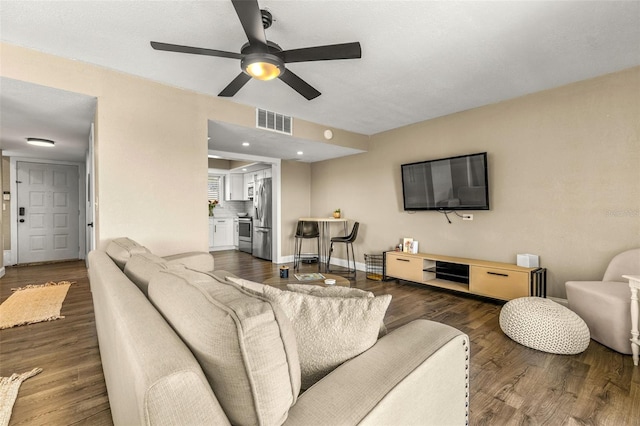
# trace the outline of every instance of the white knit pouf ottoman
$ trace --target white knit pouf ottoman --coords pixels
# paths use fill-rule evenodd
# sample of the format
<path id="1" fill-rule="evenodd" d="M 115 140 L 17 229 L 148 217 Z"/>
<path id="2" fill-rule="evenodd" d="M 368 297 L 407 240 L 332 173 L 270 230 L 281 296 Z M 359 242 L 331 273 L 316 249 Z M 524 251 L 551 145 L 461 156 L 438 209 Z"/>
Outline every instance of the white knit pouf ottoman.
<path id="1" fill-rule="evenodd" d="M 501 328 L 505 334 L 513 340 L 525 346 L 542 351 L 557 354 L 575 354 L 583 352 L 589 345 L 590 333 L 586 323 L 575 313 L 569 309 L 557 303 L 545 298 L 535 297 L 524 297 L 509 301 L 502 308 L 499 319 Z"/>

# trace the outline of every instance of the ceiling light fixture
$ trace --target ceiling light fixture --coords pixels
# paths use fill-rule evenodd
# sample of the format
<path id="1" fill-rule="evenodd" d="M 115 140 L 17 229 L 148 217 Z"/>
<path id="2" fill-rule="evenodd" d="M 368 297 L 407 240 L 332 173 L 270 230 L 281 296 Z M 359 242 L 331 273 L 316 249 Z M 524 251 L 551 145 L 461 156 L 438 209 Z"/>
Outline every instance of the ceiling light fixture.
<path id="1" fill-rule="evenodd" d="M 242 145 L 243 146 L 248 147 L 246 146 L 250 146 L 250 143 L 248 142 L 243 142 Z"/>
<path id="2" fill-rule="evenodd" d="M 303 151 L 299 151 L 298 150 L 297 155 L 303 155 Z"/>
<path id="3" fill-rule="evenodd" d="M 53 147 L 55 144 L 55 142 L 51 140 L 39 138 L 27 138 L 27 143 L 31 144 L 32 145 L 44 147 Z"/>
<path id="4" fill-rule="evenodd" d="M 267 53 L 251 53 L 244 56 L 241 61 L 242 70 L 250 76 L 258 80 L 267 81 L 279 77 L 285 69 L 283 60 L 278 56 Z"/>

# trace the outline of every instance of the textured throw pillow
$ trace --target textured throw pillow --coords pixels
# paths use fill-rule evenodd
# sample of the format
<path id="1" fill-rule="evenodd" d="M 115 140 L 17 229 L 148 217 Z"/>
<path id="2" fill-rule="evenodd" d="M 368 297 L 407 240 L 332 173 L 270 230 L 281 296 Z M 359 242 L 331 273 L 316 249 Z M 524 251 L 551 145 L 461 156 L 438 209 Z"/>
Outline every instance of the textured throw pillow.
<path id="1" fill-rule="evenodd" d="M 292 322 L 296 337 L 302 377 L 302 389 L 307 389 L 342 363 L 362 353 L 375 344 L 386 311 L 391 300 L 391 294 L 377 297 L 367 297 L 347 295 L 342 296 L 334 294 L 322 296 L 291 291 L 283 291 L 270 286 L 264 286 L 264 295 L 281 309 Z M 327 290 L 331 293 L 337 293 L 341 290 Z M 308 290 L 318 292 L 317 288 Z"/>
<path id="2" fill-rule="evenodd" d="M 374 294 L 371 292 L 349 287 L 335 286 L 330 287 L 314 285 L 298 284 L 288 284 L 287 289 L 295 292 L 324 297 L 360 297 L 373 298 Z M 381 320 L 377 338 L 380 338 L 387 334 L 387 329 L 383 321 Z"/>

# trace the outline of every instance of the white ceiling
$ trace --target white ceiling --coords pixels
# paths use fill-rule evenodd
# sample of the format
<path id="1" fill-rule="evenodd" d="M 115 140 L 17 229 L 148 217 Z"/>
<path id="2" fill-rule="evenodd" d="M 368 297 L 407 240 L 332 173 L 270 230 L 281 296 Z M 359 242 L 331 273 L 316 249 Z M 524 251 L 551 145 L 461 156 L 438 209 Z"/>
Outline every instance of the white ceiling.
<path id="1" fill-rule="evenodd" d="M 356 41 L 362 44 L 362 59 L 288 64 L 289 68 L 323 94 L 309 102 L 279 80 L 269 82 L 251 81 L 231 100 L 326 125 L 369 135 L 416 122 L 512 98 L 612 72 L 640 65 L 640 1 L 434 1 L 310 0 L 300 1 L 260 0 L 260 6 L 271 11 L 275 20 L 266 37 L 286 49 Z M 247 40 L 230 1 L 4 1 L 0 3 L 0 36 L 3 41 L 133 74 L 174 86 L 216 96 L 240 71 L 238 60 L 152 50 L 150 40 L 237 52 Z"/>
<path id="2" fill-rule="evenodd" d="M 6 78 L 0 78 L 0 148 L 5 156 L 12 156 L 83 162 L 88 144 L 91 124 L 94 120 L 96 105 L 96 98 Z M 25 143 L 28 137 L 42 138 L 55 141 L 55 147 L 37 147 Z"/>

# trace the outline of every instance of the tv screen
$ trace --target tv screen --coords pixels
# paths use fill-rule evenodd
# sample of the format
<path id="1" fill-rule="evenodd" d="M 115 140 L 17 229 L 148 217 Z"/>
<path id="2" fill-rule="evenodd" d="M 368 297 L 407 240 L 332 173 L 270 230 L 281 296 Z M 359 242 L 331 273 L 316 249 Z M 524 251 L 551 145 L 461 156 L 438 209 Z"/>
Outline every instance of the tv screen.
<path id="1" fill-rule="evenodd" d="M 401 165 L 404 210 L 489 210 L 488 178 L 487 169 L 487 152 L 406 164 Z"/>

